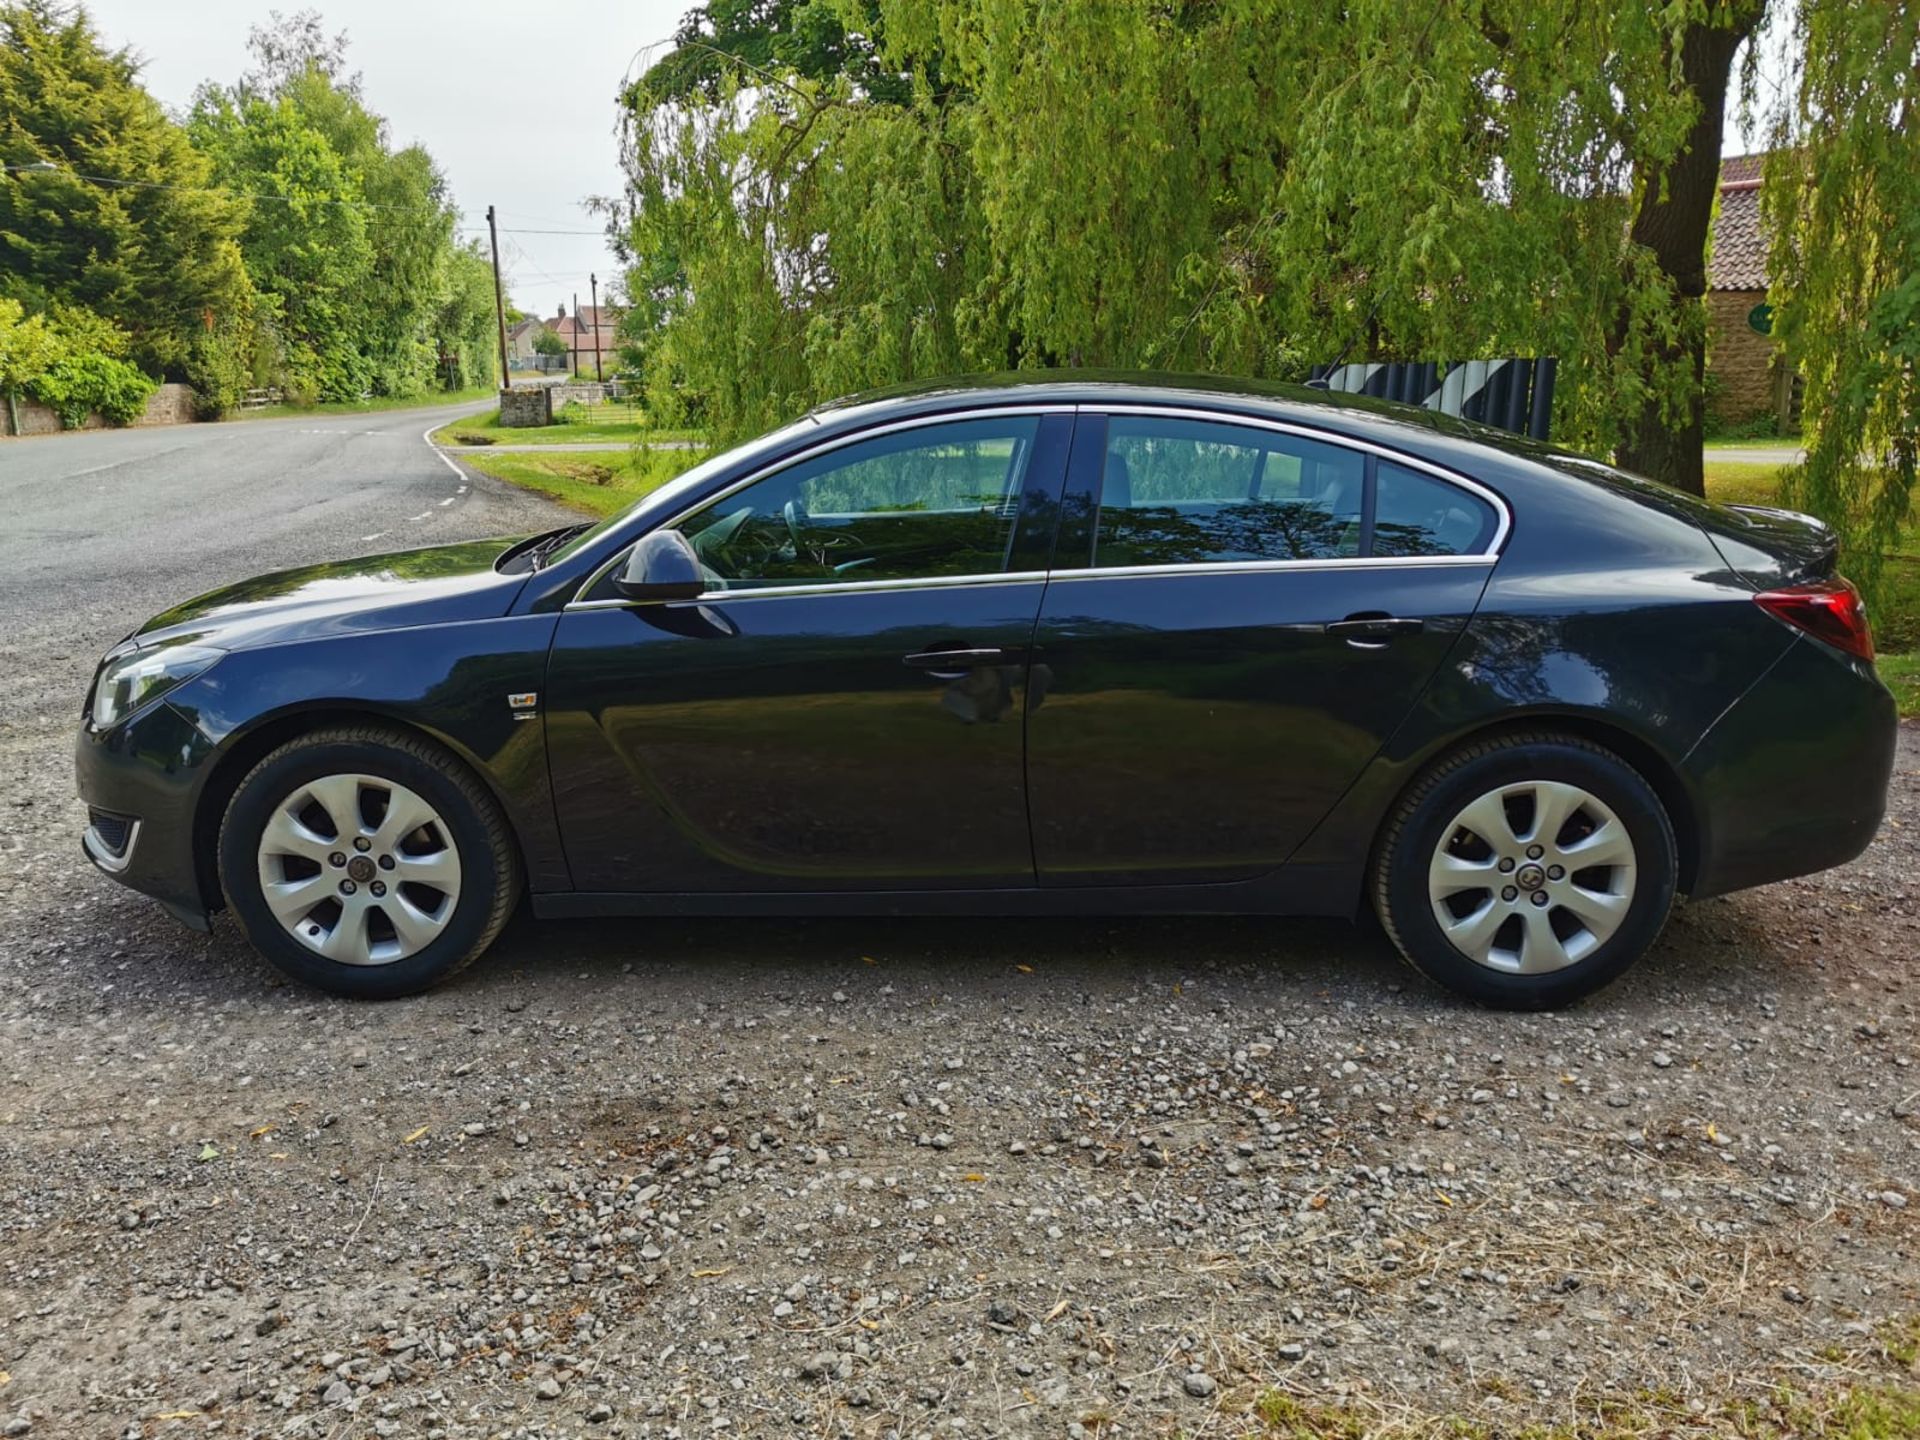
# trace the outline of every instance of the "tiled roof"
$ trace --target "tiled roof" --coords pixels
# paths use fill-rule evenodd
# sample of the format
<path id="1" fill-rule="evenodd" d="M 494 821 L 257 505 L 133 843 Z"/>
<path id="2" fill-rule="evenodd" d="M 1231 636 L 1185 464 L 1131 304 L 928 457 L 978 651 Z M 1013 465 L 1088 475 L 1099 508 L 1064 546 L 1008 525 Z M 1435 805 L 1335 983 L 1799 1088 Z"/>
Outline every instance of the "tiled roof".
<path id="1" fill-rule="evenodd" d="M 1762 290 L 1768 288 L 1767 257 L 1768 242 L 1761 223 L 1759 183 L 1764 154 L 1724 158 L 1721 169 L 1719 207 L 1714 223 L 1708 273 L 1708 289 L 1733 291 Z"/>

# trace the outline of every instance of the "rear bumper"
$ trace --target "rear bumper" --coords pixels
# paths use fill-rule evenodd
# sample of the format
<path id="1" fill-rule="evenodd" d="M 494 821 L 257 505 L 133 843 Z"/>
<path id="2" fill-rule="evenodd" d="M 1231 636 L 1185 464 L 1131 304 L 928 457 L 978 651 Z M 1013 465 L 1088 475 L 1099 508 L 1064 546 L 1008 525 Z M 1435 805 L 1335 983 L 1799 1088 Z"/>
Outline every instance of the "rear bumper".
<path id="1" fill-rule="evenodd" d="M 194 847 L 193 824 L 196 803 L 215 748 L 196 726 L 164 700 L 105 734 L 83 725 L 75 747 L 77 792 L 93 813 L 81 849 L 105 875 L 159 900 L 178 917 L 204 929 L 211 905 L 202 892 Z"/>
<path id="2" fill-rule="evenodd" d="M 1897 704 L 1869 665 L 1803 637 L 1711 728 L 1682 763 L 1684 778 L 1699 802 L 1699 857 L 1691 895 L 1699 898 L 1820 871 L 1854 860 L 1872 841 L 1884 816 L 1898 733 Z"/>

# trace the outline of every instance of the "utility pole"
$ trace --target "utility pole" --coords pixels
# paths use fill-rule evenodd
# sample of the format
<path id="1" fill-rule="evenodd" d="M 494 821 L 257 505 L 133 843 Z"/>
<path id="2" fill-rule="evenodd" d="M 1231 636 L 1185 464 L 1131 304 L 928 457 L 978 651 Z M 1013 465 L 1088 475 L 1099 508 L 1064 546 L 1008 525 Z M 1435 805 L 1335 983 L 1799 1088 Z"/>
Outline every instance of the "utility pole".
<path id="1" fill-rule="evenodd" d="M 572 292 L 572 299 L 574 307 L 573 313 L 575 328 L 575 343 L 572 349 L 574 378 L 578 379 L 580 374 L 578 335 L 580 327 L 580 308 L 578 304 L 577 292 Z"/>
<path id="2" fill-rule="evenodd" d="M 597 297 L 597 275 L 590 274 L 590 289 L 594 313 L 593 328 L 596 366 L 596 381 L 603 382 L 604 378 L 601 361 L 601 353 L 599 332 L 600 326 L 600 313 Z"/>
<path id="3" fill-rule="evenodd" d="M 494 207 L 490 204 L 487 214 L 490 235 L 496 299 L 496 314 L 500 369 L 499 386 L 504 390 L 510 386 L 506 332 L 504 320 L 504 303 L 499 261 L 499 251 Z"/>

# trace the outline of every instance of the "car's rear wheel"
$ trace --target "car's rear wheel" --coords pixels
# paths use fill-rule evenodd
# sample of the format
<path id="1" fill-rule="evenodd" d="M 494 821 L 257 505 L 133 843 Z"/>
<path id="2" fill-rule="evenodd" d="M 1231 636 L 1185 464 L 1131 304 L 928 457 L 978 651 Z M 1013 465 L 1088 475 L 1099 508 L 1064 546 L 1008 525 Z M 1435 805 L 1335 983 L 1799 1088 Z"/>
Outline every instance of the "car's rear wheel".
<path id="1" fill-rule="evenodd" d="M 1472 999 L 1502 1008 L 1539 1009 L 1570 1003 L 1612 982 L 1650 947 L 1664 925 L 1676 893 L 1677 853 L 1670 819 L 1646 779 L 1612 752 L 1582 739 L 1544 733 L 1501 737 L 1465 746 L 1435 766 L 1413 785 L 1391 814 L 1376 853 L 1371 886 L 1376 912 L 1402 955 L 1430 978 Z"/>
<path id="2" fill-rule="evenodd" d="M 382 726 L 327 728 L 298 737 L 270 753 L 244 778 L 229 803 L 219 838 L 219 868 L 227 903 L 255 948 L 288 976 L 327 991 L 359 998 L 384 998 L 417 993 L 455 974 L 483 952 L 505 922 L 519 891 L 517 860 L 505 819 L 487 790 L 458 760 L 418 737 Z"/>

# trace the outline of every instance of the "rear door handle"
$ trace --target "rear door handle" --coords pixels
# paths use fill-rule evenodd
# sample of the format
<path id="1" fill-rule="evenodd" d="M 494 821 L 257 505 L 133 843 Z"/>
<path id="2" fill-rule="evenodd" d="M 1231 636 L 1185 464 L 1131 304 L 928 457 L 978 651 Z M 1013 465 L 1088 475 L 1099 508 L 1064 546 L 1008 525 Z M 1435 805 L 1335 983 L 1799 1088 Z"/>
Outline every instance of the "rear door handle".
<path id="1" fill-rule="evenodd" d="M 911 668 L 927 671 L 933 678 L 950 679 L 960 678 L 974 668 L 998 665 L 1009 662 L 1006 653 L 999 648 L 957 648 L 929 650 L 910 654 L 904 657 L 904 663 Z"/>
<path id="2" fill-rule="evenodd" d="M 1376 649 L 1384 646 L 1396 636 L 1420 632 L 1424 627 L 1424 621 L 1416 617 L 1399 617 L 1380 615 L 1353 616 L 1326 625 L 1324 632 L 1330 636 L 1340 638 L 1356 648 Z"/>

